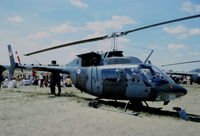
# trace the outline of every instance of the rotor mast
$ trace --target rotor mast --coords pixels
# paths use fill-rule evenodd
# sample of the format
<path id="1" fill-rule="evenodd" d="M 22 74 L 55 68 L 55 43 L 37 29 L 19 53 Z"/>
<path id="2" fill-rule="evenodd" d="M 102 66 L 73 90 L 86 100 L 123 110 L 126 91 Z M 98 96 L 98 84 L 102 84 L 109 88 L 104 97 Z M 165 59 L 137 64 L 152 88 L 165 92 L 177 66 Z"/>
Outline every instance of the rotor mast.
<path id="1" fill-rule="evenodd" d="M 117 41 L 116 37 L 114 37 L 110 40 L 112 40 L 112 49 L 113 51 L 117 51 Z"/>

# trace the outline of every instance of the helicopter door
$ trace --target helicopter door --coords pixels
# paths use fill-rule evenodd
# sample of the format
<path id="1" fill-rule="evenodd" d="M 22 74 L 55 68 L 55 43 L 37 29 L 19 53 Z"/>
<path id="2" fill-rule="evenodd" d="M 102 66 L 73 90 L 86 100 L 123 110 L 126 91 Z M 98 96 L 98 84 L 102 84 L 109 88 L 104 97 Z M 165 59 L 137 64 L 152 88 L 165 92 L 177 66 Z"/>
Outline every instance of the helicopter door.
<path id="1" fill-rule="evenodd" d="M 92 66 L 91 69 L 91 89 L 92 93 L 93 93 L 97 95 L 101 94 L 100 93 L 99 81 L 98 68 L 97 66 Z"/>
<path id="2" fill-rule="evenodd" d="M 110 68 L 112 69 L 104 69 L 100 72 L 102 72 L 102 79 L 103 79 L 102 83 L 103 87 L 102 90 L 102 94 L 104 97 L 115 98 L 124 99 L 127 86 L 127 80 L 125 71 L 122 69 L 114 68 Z"/>

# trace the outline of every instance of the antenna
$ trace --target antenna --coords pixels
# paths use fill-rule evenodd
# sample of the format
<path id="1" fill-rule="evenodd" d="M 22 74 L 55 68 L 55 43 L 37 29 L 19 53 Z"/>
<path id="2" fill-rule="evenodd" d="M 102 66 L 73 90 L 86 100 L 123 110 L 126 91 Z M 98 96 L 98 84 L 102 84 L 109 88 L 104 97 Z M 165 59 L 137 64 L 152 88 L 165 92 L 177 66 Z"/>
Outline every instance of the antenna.
<path id="1" fill-rule="evenodd" d="M 148 55 L 144 62 L 146 65 L 146 63 L 152 54 L 153 52 L 153 51 L 152 49 L 149 55 Z"/>

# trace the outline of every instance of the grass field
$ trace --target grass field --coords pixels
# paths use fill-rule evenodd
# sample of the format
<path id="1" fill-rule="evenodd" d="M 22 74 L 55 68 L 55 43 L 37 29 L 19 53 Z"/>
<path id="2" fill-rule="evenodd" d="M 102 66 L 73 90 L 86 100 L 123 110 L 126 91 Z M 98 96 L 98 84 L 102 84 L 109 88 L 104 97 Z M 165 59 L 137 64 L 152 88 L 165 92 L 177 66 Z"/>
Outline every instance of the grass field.
<path id="1" fill-rule="evenodd" d="M 187 95 L 179 99 L 172 101 L 168 105 L 163 108 L 163 112 L 157 112 L 157 110 L 145 111 L 142 112 L 137 116 L 120 113 L 122 111 L 126 101 L 120 101 L 117 103 L 111 100 L 105 100 L 101 101 L 101 109 L 96 109 L 88 106 L 89 101 L 96 97 L 81 92 L 74 88 L 62 88 L 62 97 L 55 97 L 49 93 L 49 88 L 41 88 L 33 86 L 22 86 L 12 89 L 5 88 L 0 91 L 0 136 L 25 136 L 29 135 L 52 136 L 64 136 L 68 135 L 73 136 L 88 136 L 92 135 L 99 136 L 116 136 L 120 135 L 124 136 L 141 135 L 153 135 L 164 136 L 169 135 L 186 136 L 190 135 L 199 136 L 200 130 L 200 105 L 200 86 L 196 85 L 192 86 L 184 86 L 189 90 Z M 172 109 L 174 106 L 183 108 L 188 114 L 192 114 L 193 116 L 190 121 L 181 120 Z M 156 108 L 163 107 L 162 103 L 154 102 L 148 102 L 149 105 Z M 129 108 L 128 112 L 130 112 Z"/>

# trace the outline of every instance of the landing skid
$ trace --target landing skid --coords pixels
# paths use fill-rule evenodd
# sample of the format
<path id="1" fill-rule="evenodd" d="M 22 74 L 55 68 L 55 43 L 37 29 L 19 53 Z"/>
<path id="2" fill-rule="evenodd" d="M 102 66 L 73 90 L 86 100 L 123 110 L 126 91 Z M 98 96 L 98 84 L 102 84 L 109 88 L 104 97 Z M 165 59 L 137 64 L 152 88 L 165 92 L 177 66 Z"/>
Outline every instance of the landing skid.
<path id="1" fill-rule="evenodd" d="M 126 114 L 131 115 L 137 116 L 141 113 L 139 112 L 130 112 L 120 111 L 107 109 L 104 109 L 100 107 L 98 109 L 106 111 L 110 111 L 113 112 Z"/>
<path id="2" fill-rule="evenodd" d="M 122 110 L 115 109 L 113 110 L 112 108 L 108 109 L 105 108 L 100 106 L 101 101 L 100 98 L 95 98 L 97 99 L 94 99 L 89 102 L 89 106 L 100 110 L 109 111 L 118 113 L 122 113 L 124 114 L 137 116 L 142 112 L 146 112 L 151 114 L 160 115 L 176 117 L 180 117 L 182 119 L 186 120 L 190 120 L 190 117 L 192 121 L 193 117 L 195 119 L 197 118 L 199 121 L 199 115 L 198 117 L 194 116 L 191 115 L 186 113 L 185 111 L 178 107 L 173 107 L 173 111 L 174 109 L 176 112 L 161 110 L 164 109 L 160 107 L 160 108 L 149 107 L 149 105 L 144 101 L 143 101 L 145 105 L 143 105 L 143 103 L 141 101 L 135 100 L 134 101 L 132 100 L 125 104 L 125 107 L 123 104 L 123 106 L 121 105 Z M 130 111 L 127 111 L 128 110 Z"/>
<path id="3" fill-rule="evenodd" d="M 131 100 L 125 105 L 124 110 L 125 113 L 129 104 L 130 104 L 132 109 L 135 111 L 142 111 L 143 107 L 144 109 L 144 104 L 143 106 L 142 101 L 135 100 Z M 145 100 L 144 102 L 146 106 L 146 107 L 150 107 L 149 106 Z"/>
<path id="4" fill-rule="evenodd" d="M 127 108 L 129 103 L 130 103 L 130 101 L 126 104 L 123 111 L 112 110 L 108 109 L 101 108 L 100 106 L 99 99 L 101 98 L 97 98 L 95 99 L 94 99 L 89 102 L 89 106 L 95 108 L 97 108 L 101 110 L 114 112 L 127 114 L 130 115 L 135 115 L 136 116 L 140 114 L 140 112 L 127 112 Z"/>

